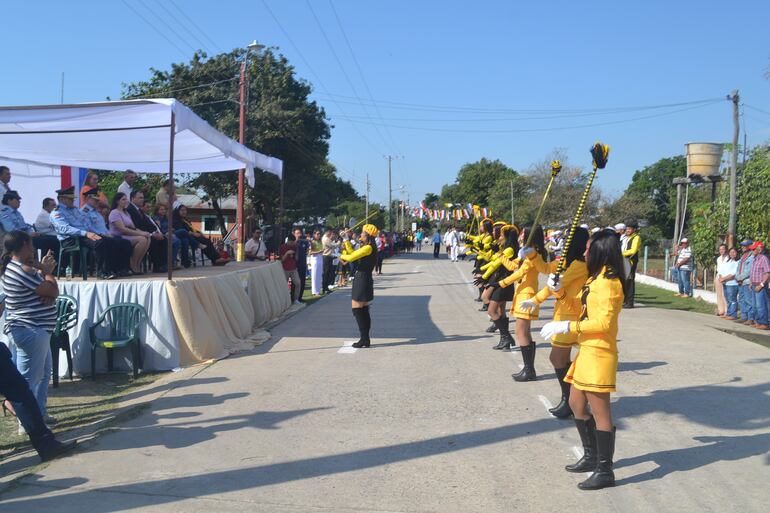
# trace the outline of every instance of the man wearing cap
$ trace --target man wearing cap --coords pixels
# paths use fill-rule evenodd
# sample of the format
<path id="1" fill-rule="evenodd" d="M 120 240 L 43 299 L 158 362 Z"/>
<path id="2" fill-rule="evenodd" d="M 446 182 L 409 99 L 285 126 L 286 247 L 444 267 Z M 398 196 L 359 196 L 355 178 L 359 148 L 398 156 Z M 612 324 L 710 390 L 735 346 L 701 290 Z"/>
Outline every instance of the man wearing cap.
<path id="1" fill-rule="evenodd" d="M 626 237 L 626 225 L 623 223 L 617 223 L 617 224 L 613 226 L 614 230 L 618 236 L 621 244 L 621 248 L 625 247 L 624 246 L 624 242 Z"/>
<path id="2" fill-rule="evenodd" d="M 85 192 L 84 197 L 86 204 L 82 207 L 81 211 L 85 221 L 85 228 L 99 235 L 108 247 L 111 253 L 110 260 L 111 264 L 110 268 L 111 272 L 105 274 L 115 274 L 119 276 L 125 276 L 129 274 L 130 264 L 130 259 L 133 249 L 130 241 L 119 237 L 114 237 L 108 230 L 103 216 L 99 211 L 100 198 L 101 196 L 99 188 L 95 187 Z"/>
<path id="3" fill-rule="evenodd" d="M 677 260 L 675 266 L 678 272 L 679 282 L 679 293 L 675 295 L 681 297 L 691 297 L 692 293 L 691 289 L 692 255 L 692 251 L 689 245 L 689 240 L 683 237 L 680 241 L 680 248 L 677 256 Z"/>
<path id="4" fill-rule="evenodd" d="M 31 237 L 35 249 L 40 250 L 43 256 L 51 251 L 55 258 L 58 258 L 59 248 L 59 243 L 57 237 L 50 235 L 44 235 L 34 231 L 33 227 L 26 222 L 21 214 L 18 210 L 21 198 L 16 191 L 7 191 L 2 198 L 2 207 L 0 207 L 0 221 L 6 234 L 16 230 L 22 231 L 28 233 Z M 0 249 L 0 253 L 4 253 L 4 247 Z"/>
<path id="5" fill-rule="evenodd" d="M 750 249 L 754 242 L 750 239 L 745 239 L 739 243 L 742 252 L 735 278 L 739 286 L 739 291 L 738 298 L 741 317 L 735 321 L 748 325 L 754 324 L 755 315 L 754 300 L 754 296 L 749 278 L 754 258 L 753 252 Z"/>
<path id="6" fill-rule="evenodd" d="M 632 221 L 626 225 L 625 236 L 625 240 L 623 240 L 621 248 L 623 257 L 626 259 L 627 265 L 625 293 L 625 297 L 623 305 L 624 308 L 634 308 L 635 284 L 635 276 L 637 268 L 641 246 L 641 239 L 638 233 L 638 222 Z"/>
<path id="7" fill-rule="evenodd" d="M 109 243 L 110 238 L 104 238 L 97 233 L 89 229 L 91 223 L 78 208 L 74 206 L 74 187 L 57 190 L 58 205 L 50 214 L 51 222 L 57 234 L 60 244 L 64 245 L 68 241 L 74 241 L 95 251 L 102 268 L 99 276 L 108 279 L 113 278 L 117 275 L 112 271 L 114 251 L 110 251 L 114 246 Z M 85 275 L 85 270 L 80 271 Z"/>
<path id="8" fill-rule="evenodd" d="M 756 323 L 754 327 L 761 330 L 769 330 L 768 319 L 767 288 L 770 281 L 770 261 L 764 253 L 764 244 L 760 241 L 756 241 L 749 247 L 752 251 L 754 256 L 749 277 L 754 297 L 754 304 L 756 312 L 755 319 Z"/>

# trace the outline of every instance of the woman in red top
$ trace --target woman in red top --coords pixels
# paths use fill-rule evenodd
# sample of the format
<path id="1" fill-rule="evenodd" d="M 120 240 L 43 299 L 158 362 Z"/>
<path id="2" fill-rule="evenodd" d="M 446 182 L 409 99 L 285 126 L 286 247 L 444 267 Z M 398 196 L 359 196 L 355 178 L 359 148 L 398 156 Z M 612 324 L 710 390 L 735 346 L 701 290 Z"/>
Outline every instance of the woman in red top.
<path id="1" fill-rule="evenodd" d="M 292 285 L 291 289 L 292 299 L 293 304 L 299 304 L 300 278 L 297 269 L 297 262 L 296 258 L 297 248 L 296 237 L 291 232 L 287 238 L 287 242 L 281 245 L 279 250 L 282 264 L 284 271 L 287 280 L 291 280 Z"/>

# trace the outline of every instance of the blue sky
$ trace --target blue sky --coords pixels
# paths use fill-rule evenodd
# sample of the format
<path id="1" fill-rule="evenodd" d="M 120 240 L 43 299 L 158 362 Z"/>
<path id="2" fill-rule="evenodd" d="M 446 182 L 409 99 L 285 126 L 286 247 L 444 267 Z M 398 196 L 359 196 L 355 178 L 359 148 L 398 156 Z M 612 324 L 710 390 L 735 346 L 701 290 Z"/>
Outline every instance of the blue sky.
<path id="1" fill-rule="evenodd" d="M 315 88 L 314 96 L 325 108 L 334 126 L 330 156 L 342 175 L 363 192 L 365 173 L 369 173 L 375 202 L 387 198 L 387 164 L 382 155 L 400 155 L 393 168 L 393 188 L 403 185 L 413 201 L 453 180 L 459 167 L 482 157 L 500 160 L 521 172 L 559 146 L 567 152 L 573 164 L 590 165 L 588 148 L 597 138 L 612 146 L 611 162 L 597 181 L 607 193 L 616 194 L 625 188 L 634 171 L 663 157 L 682 153 L 684 143 L 694 141 L 730 141 L 732 134 L 730 102 L 689 103 L 721 98 L 737 87 L 746 103 L 744 120 L 750 146 L 770 139 L 770 81 L 763 76 L 770 65 L 767 22 L 770 18 L 770 2 L 764 1 L 525 2 L 515 1 L 365 1 L 329 0 L 256 0 L 244 1 L 152 0 L 1 2 L 0 17 L 4 22 L 0 60 L 3 75 L 0 102 L 5 105 L 59 103 L 61 72 L 65 73 L 65 102 L 84 102 L 119 96 L 122 83 L 146 78 L 150 67 L 165 69 L 173 62 L 185 60 L 200 46 L 210 53 L 242 46 L 253 40 L 277 47 Z M 673 104 L 681 105 L 648 109 L 630 109 Z"/>

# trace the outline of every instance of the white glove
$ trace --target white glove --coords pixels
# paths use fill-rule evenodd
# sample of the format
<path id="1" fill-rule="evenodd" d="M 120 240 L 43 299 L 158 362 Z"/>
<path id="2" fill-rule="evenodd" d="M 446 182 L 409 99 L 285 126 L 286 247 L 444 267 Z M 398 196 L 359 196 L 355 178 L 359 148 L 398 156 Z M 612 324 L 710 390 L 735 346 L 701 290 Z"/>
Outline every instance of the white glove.
<path id="1" fill-rule="evenodd" d="M 562 282 L 560 280 L 557 284 L 555 277 L 557 276 L 554 274 L 550 274 L 547 283 L 547 285 L 552 292 L 556 293 L 561 290 L 562 286 Z"/>
<path id="2" fill-rule="evenodd" d="M 544 325 L 540 332 L 541 338 L 545 341 L 550 341 L 554 335 L 560 334 L 564 334 L 569 332 L 569 321 L 553 321 Z"/>
<path id="3" fill-rule="evenodd" d="M 534 252 L 534 249 L 530 247 L 524 247 L 519 250 L 518 254 L 518 258 L 522 260 L 524 259 L 530 254 Z"/>
<path id="4" fill-rule="evenodd" d="M 520 304 L 520 308 L 525 311 L 530 312 L 535 309 L 537 305 L 534 299 L 529 299 L 522 301 Z"/>

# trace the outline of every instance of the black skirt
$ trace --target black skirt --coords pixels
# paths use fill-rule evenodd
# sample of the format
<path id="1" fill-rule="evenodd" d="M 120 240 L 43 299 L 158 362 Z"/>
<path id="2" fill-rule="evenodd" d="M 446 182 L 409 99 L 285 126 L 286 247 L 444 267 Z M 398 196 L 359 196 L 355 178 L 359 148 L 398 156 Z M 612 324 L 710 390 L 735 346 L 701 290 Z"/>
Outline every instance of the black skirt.
<path id="1" fill-rule="evenodd" d="M 353 301 L 362 302 L 370 302 L 374 300 L 373 280 L 371 271 L 357 271 L 355 274 L 355 279 L 353 280 L 352 293 L 351 297 Z"/>
<path id="2" fill-rule="evenodd" d="M 512 284 L 505 288 L 497 287 L 490 296 L 490 300 L 498 302 L 503 302 L 512 301 L 514 294 L 514 285 Z"/>

